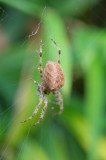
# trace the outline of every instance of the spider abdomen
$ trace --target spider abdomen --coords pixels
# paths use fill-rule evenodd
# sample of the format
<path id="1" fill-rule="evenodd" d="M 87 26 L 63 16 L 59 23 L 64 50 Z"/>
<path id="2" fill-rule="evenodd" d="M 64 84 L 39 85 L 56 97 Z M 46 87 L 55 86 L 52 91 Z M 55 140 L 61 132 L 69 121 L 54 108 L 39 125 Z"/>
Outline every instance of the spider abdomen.
<path id="1" fill-rule="evenodd" d="M 51 91 L 55 91 L 59 89 L 63 86 L 64 86 L 65 78 L 64 73 L 60 65 L 59 64 L 54 62 L 48 61 L 48 62 L 45 67 L 43 75 L 43 83 L 45 87 Z"/>

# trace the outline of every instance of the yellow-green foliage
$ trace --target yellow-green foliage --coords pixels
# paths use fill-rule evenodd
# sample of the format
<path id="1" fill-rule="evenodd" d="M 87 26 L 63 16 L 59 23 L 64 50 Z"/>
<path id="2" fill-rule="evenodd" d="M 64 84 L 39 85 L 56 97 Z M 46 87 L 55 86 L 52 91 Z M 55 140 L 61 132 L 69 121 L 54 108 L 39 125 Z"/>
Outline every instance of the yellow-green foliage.
<path id="1" fill-rule="evenodd" d="M 8 38 L 9 42 L 0 52 L 0 107 L 0 153 L 1 159 L 7 160 L 25 160 L 29 159 L 36 160 L 86 160 L 84 159 L 93 160 L 106 160 L 106 134 L 105 103 L 106 105 L 105 96 L 105 88 L 106 50 L 106 34 L 105 25 L 100 28 L 96 25 L 88 24 L 90 25 L 85 24 L 89 17 L 87 17 L 87 12 L 89 8 L 102 3 L 98 0 L 93 1 L 89 0 L 85 0 L 79 1 L 80 0 L 52 1 L 48 0 L 44 1 L 40 0 L 23 1 L 19 0 L 0 0 L 0 1 L 4 8 L 0 11 L 6 11 L 8 13 L 8 17 L 2 24 L 4 31 Z M 38 120 L 44 104 L 42 104 L 41 108 L 36 117 L 23 124 L 19 123 L 32 115 L 32 113 L 39 102 L 38 94 L 36 94 L 37 88 L 28 78 L 33 77 L 37 82 L 41 83 L 40 75 L 38 70 L 39 64 L 39 56 L 40 38 L 43 42 L 43 68 L 44 68 L 48 60 L 58 62 L 58 53 L 57 49 L 50 39 L 54 39 L 61 49 L 61 65 L 65 74 L 65 84 L 61 91 L 63 96 L 64 106 L 64 113 L 59 116 L 53 117 L 53 113 L 59 111 L 59 106 L 52 104 L 55 100 L 51 93 L 48 97 L 48 108 L 42 123 L 37 126 L 31 128 L 30 125 Z M 32 31 L 37 31 L 38 28 L 38 32 L 32 37 Z M 29 38 L 25 36 L 30 34 Z M 98 11 L 95 15 L 99 15 Z M 14 20 L 10 20 L 12 16 Z M 80 21 L 80 17 L 84 17 Z M 54 106 L 54 110 L 50 109 Z"/>

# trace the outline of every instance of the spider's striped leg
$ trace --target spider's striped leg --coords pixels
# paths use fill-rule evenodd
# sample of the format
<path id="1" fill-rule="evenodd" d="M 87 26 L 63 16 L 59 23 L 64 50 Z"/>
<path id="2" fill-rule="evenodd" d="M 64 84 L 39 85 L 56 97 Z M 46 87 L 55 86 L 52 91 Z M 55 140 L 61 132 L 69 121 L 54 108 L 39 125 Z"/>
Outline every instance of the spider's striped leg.
<path id="1" fill-rule="evenodd" d="M 27 119 L 26 120 L 21 122 L 22 123 L 26 122 L 30 120 L 35 116 L 39 109 L 42 104 L 43 98 L 42 92 L 40 92 L 40 101 L 38 105 L 32 115 L 33 116 L 31 116 Z"/>
<path id="2" fill-rule="evenodd" d="M 60 110 L 59 112 L 54 114 L 55 115 L 60 115 L 63 111 L 64 107 L 63 109 L 63 101 L 61 93 L 58 91 L 54 91 L 53 93 L 58 100 L 59 100 Z"/>
<path id="3" fill-rule="evenodd" d="M 30 126 L 34 126 L 40 123 L 41 123 L 42 119 L 43 120 L 45 112 L 47 108 L 47 102 L 48 104 L 46 96 L 44 94 L 44 104 L 45 104 L 40 117 L 39 121 L 32 125 Z"/>
<path id="4" fill-rule="evenodd" d="M 40 72 L 41 80 L 43 78 L 43 74 L 42 63 L 42 39 L 40 42 Z"/>
<path id="5" fill-rule="evenodd" d="M 60 57 L 61 51 L 59 47 L 56 42 L 52 39 L 51 40 L 53 41 L 57 48 L 59 53 L 58 63 L 60 64 Z"/>
<path id="6" fill-rule="evenodd" d="M 31 80 L 37 85 L 40 87 L 42 86 L 37 82 L 31 78 L 29 79 Z"/>

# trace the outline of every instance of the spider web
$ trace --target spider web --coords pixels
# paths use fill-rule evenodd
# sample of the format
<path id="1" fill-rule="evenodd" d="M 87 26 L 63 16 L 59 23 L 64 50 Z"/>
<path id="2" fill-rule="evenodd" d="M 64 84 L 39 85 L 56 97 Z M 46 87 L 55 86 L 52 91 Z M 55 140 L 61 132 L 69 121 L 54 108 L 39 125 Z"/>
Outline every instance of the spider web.
<path id="1" fill-rule="evenodd" d="M 6 137 L 9 130 L 14 123 L 14 121 L 17 121 L 17 116 L 16 119 L 13 115 L 15 111 L 17 111 L 16 105 L 17 106 L 19 107 L 19 116 L 23 110 L 25 110 L 26 109 L 20 106 L 20 107 L 19 106 L 20 102 L 23 99 L 27 98 L 28 95 L 30 95 L 30 89 L 28 89 L 24 95 L 21 95 L 20 92 L 19 90 L 18 93 L 20 95 L 18 98 L 18 100 L 14 100 L 12 104 L 9 104 L 6 108 L 4 107 L 3 109 L 4 103 L 3 105 L 1 100 L 0 105 L 0 116 L 2 121 L 0 123 L 0 140 L 2 143 L 2 139 L 6 139 L 2 145 L 0 145 L 0 160 L 5 160 L 5 156 L 7 158 L 6 160 L 10 159 L 10 157 L 8 157 L 10 151 L 12 153 L 10 150 L 11 139 L 6 143 L 8 137 Z M 32 75 L 32 72 L 39 73 L 39 44 L 38 47 L 35 48 L 30 46 L 31 50 L 27 48 L 27 53 L 31 51 L 32 53 L 32 55 L 30 57 L 31 71 L 28 73 L 26 70 L 28 64 L 28 68 L 29 66 L 27 60 L 25 63 L 25 69 L 22 70 L 22 75 L 23 75 L 21 84 L 19 84 L 19 87 L 22 87 L 26 82 L 26 85 Z M 23 125 L 18 122 L 16 122 L 17 126 L 15 127 L 19 128 L 17 127 L 21 128 L 18 131 L 23 127 L 24 128 L 25 127 L 24 135 L 24 138 L 22 140 L 23 142 L 21 146 L 19 144 L 18 149 L 18 153 L 17 160 L 24 159 L 24 154 L 26 151 L 27 146 L 30 145 L 29 139 L 30 135 L 34 135 L 33 130 L 31 133 L 32 127 L 31 129 L 30 124 L 28 128 Z M 23 48 L 30 40 L 34 40 L 34 42 L 39 39 L 40 31 L 43 24 L 43 21 L 41 20 L 38 22 L 36 22 L 32 28 L 30 33 L 27 35 L 25 35 L 24 42 L 20 45 L 19 43 L 19 48 Z M 0 24 L 5 23 L 9 18 L 12 22 L 13 24 L 15 21 L 15 16 L 10 16 L 8 12 L 2 7 L 0 7 L 0 13 L 1 15 L 0 20 Z M 38 129 L 40 140 L 40 144 L 41 154 L 42 152 L 42 146 L 44 139 L 45 136 L 44 135 L 45 126 L 42 125 L 42 127 Z M 104 23 L 104 19 L 99 15 L 93 13 L 95 18 L 100 20 L 100 28 L 103 23 Z M 13 86 L 17 86 L 17 83 L 13 83 L 10 85 L 9 83 L 7 87 L 2 87 L 0 88 L 1 94 L 3 90 L 10 88 Z M 46 49 L 48 44 L 45 44 L 45 42 L 43 42 L 43 60 L 46 61 L 45 56 Z M 48 100 L 51 111 L 52 110 L 54 110 L 55 106 L 55 102 L 52 100 Z M 37 96 L 36 93 L 37 86 L 32 88 L 33 96 L 32 94 L 33 99 Z M 42 12 L 42 19 L 44 15 L 49 16 L 46 14 L 46 10 L 47 8 L 45 5 L 44 8 Z M 32 107 L 31 111 L 29 111 L 30 115 L 33 109 L 34 110 L 35 108 L 35 104 L 33 100 L 31 108 Z M 68 23 L 66 27 L 67 28 L 67 32 L 70 32 L 71 28 L 71 25 Z M 97 35 L 97 37 L 95 37 L 95 42 L 105 30 L 105 28 L 101 31 L 100 35 Z M 17 128 L 14 133 L 13 132 L 12 141 L 16 136 L 17 134 Z M 51 31 L 48 38 L 49 39 L 55 36 L 54 35 L 53 33 L 51 36 Z M 102 8 L 105 12 L 106 10 L 103 5 L 100 5 L 101 9 Z M 8 123 L 8 118 L 9 116 L 11 120 Z M 41 159 L 40 154 L 39 152 L 39 160 Z M 92 43 L 88 45 L 90 46 L 93 45 Z M 89 11 L 93 9 L 91 8 L 89 8 Z M 2 128 L 2 124 L 3 122 L 4 126 Z M 23 90 L 26 89 L 23 86 L 23 89 Z M 38 101 L 38 96 L 37 99 L 34 99 Z M 33 46 L 33 43 L 30 45 Z M 91 23 L 93 22 L 89 22 L 89 24 Z M 68 117 L 64 117 L 64 119 L 66 118 Z M 53 46 L 52 43 L 51 46 Z M 10 131 L 9 135 L 11 133 Z M 82 19 L 84 18 L 83 16 Z M 12 116 L 14 117 L 13 119 Z"/>
<path id="2" fill-rule="evenodd" d="M 2 120 L 2 122 L 0 122 L 1 129 L 0 130 L 0 140 L 1 140 L 3 135 L 5 135 L 5 139 L 7 139 L 9 138 L 6 136 L 9 131 L 9 128 L 11 128 L 15 120 L 16 122 L 17 118 L 16 116 L 16 118 L 12 115 L 14 115 L 14 110 L 18 110 L 16 108 L 20 103 L 20 101 L 25 98 L 30 92 L 30 90 L 29 90 L 23 95 L 22 96 L 23 98 L 21 99 L 21 96 L 18 97 L 18 100 L 15 100 L 12 104 L 8 105 L 6 109 L 3 109 L 2 107 L 2 103 L 0 103 L 0 117 Z M 34 73 L 39 72 L 39 60 L 40 46 L 39 44 L 38 48 L 31 47 L 31 50 L 29 48 L 26 53 L 31 51 L 32 50 L 32 56 L 30 56 L 31 70 L 31 72 L 36 72 Z M 40 31 L 42 24 L 42 20 L 40 20 L 40 21 L 36 23 L 32 29 L 31 33 L 26 36 L 25 35 L 24 42 L 18 47 L 20 48 L 24 47 L 31 39 L 37 40 L 40 33 Z M 12 136 L 12 138 L 7 144 L 6 140 L 4 142 L 1 146 L 0 144 L 0 160 L 7 159 L 7 160 L 12 158 L 8 157 L 8 156 L 10 149 L 10 144 L 12 140 L 14 140 L 17 134 L 17 130 L 16 129 Z M 22 145 L 18 147 L 18 155 L 16 159 L 19 160 L 21 155 L 21 159 L 24 159 L 24 154 L 26 147 L 28 144 L 31 129 L 30 125 L 26 130 L 24 136 Z M 7 21 L 8 19 L 14 23 L 16 22 L 15 16 L 11 16 L 3 7 L 0 7 L 0 11 L 1 15 L 0 20 L 1 25 Z M 24 75 L 23 80 L 21 85 L 25 85 L 23 84 L 28 82 L 26 81 L 30 81 L 30 77 L 32 77 L 32 73 L 28 74 L 23 68 L 22 75 Z M 1 91 L 7 89 L 8 89 L 13 86 L 17 86 L 17 83 L 12 83 L 11 85 L 9 84 L 5 87 L 1 87 L 0 89 Z M 42 144 L 43 136 L 42 138 L 44 126 L 43 128 L 39 129 L 40 135 L 40 141 Z M 53 100 L 48 100 L 48 101 L 51 105 L 51 110 L 55 109 L 54 108 L 55 102 L 51 101 Z M 46 6 L 45 6 L 42 12 L 41 19 L 42 19 L 45 14 L 46 10 Z M 22 126 L 24 127 L 18 120 L 16 123 L 17 127 L 21 128 Z M 32 96 L 35 97 L 34 95 L 36 95 L 36 89 L 34 88 L 32 89 L 34 93 Z M 35 104 L 33 104 L 32 107 L 31 112 L 34 111 L 35 107 Z M 22 110 L 26 109 L 21 107 L 19 114 L 21 114 Z M 46 48 L 46 45 L 42 44 L 43 46 L 43 50 L 47 49 Z M 10 117 L 10 121 L 7 121 L 7 117 Z M 2 123 L 5 126 L 2 127 Z M 40 159 L 40 155 L 39 153 L 39 157 Z M 38 147 L 42 148 L 41 146 Z M 14 118 L 11 117 L 13 116 Z M 31 123 L 32 124 L 35 122 Z M 45 54 L 44 52 L 43 54 Z M 26 61 L 25 63 L 27 63 Z M 30 83 L 32 83 L 31 81 Z M 50 36 L 51 38 L 51 35 Z M 43 57 L 44 59 L 44 56 Z M 38 97 L 37 98 L 38 100 Z"/>

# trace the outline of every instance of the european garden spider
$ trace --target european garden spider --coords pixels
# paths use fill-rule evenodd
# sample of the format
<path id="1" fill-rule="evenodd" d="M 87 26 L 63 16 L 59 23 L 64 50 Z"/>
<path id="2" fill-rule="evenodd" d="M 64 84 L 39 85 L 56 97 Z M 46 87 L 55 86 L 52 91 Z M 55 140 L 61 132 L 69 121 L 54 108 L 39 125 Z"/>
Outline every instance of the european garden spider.
<path id="1" fill-rule="evenodd" d="M 59 47 L 53 39 L 50 39 L 53 41 L 57 48 L 59 53 L 58 63 L 52 62 L 53 61 L 48 61 L 45 67 L 44 72 L 42 72 L 42 40 L 40 43 L 40 74 L 42 82 L 41 84 L 40 84 L 31 78 L 32 81 L 37 85 L 38 85 L 38 88 L 40 99 L 39 98 L 40 101 L 38 105 L 33 113 L 31 117 L 30 117 L 24 121 L 20 122 L 22 123 L 26 122 L 34 117 L 38 111 L 41 105 L 43 100 L 44 100 L 44 104 L 45 104 L 42 111 L 39 121 L 32 125 L 30 126 L 34 126 L 40 123 L 44 117 L 45 112 L 47 108 L 47 101 L 46 94 L 49 94 L 51 91 L 59 101 L 59 103 L 58 103 L 60 106 L 60 111 L 54 115 L 58 115 L 62 113 L 63 111 L 63 101 L 62 96 L 60 92 L 58 90 L 64 86 L 65 78 L 64 73 L 60 65 L 60 57 L 61 51 Z"/>

